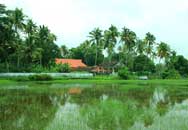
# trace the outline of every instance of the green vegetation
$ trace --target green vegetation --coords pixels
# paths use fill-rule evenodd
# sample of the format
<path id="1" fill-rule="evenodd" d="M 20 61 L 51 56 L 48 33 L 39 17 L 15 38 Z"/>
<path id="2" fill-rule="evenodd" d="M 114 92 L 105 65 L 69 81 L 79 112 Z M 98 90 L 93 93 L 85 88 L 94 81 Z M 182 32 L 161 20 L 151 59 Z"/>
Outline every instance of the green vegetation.
<path id="1" fill-rule="evenodd" d="M 64 63 L 66 64 L 58 64 L 57 67 L 57 71 L 60 72 L 67 73 L 71 71 L 71 69 L 69 65 L 70 64 Z"/>
<path id="2" fill-rule="evenodd" d="M 174 69 L 170 69 L 172 70 L 167 70 L 162 73 L 162 78 L 165 79 L 180 79 L 181 75 L 180 76 L 179 72 Z"/>
<path id="3" fill-rule="evenodd" d="M 0 55 L 0 72 L 38 72 L 36 73 L 45 72 L 69 72 L 71 71 L 68 65 L 58 66 L 55 63 L 55 58 L 68 58 L 81 59 L 86 65 L 90 66 L 94 66 L 99 65 L 104 67 L 105 69 L 118 72 L 120 68 L 126 67 L 130 70 L 130 75 L 139 76 L 145 75 L 154 78 L 164 79 L 165 78 L 184 78 L 188 76 L 188 60 L 181 55 L 177 55 L 175 51 L 171 49 L 169 45 L 163 42 L 157 43 L 154 35 L 149 32 L 142 39 L 138 37 L 135 32 L 125 27 L 123 27 L 120 31 L 116 26 L 112 25 L 106 30 L 102 30 L 98 28 L 93 29 L 88 35 L 89 37 L 82 43 L 77 47 L 71 48 L 69 49 L 65 44 L 59 47 L 55 44 L 56 36 L 44 25 L 40 26 L 36 25 L 33 21 L 24 14 L 21 9 L 9 10 L 4 5 L 0 4 Z M 106 52 L 107 56 L 104 56 L 104 52 Z"/>
<path id="4" fill-rule="evenodd" d="M 55 43 L 56 38 L 54 34 L 50 32 L 49 28 L 43 25 L 41 26 L 37 26 L 33 21 L 23 14 L 22 10 L 17 8 L 14 10 L 7 10 L 5 6 L 4 5 L 0 5 L 0 38 L 1 36 L 0 43 L 0 55 L 1 53 L 0 60 L 1 72 L 32 72 L 35 67 L 40 66 L 44 68 L 49 68 L 53 65 L 54 61 L 54 59 L 60 56 L 59 48 L 58 47 Z"/>
<path id="5" fill-rule="evenodd" d="M 121 78 L 126 79 L 126 80 L 130 78 L 129 75 L 130 77 L 130 73 L 127 67 L 122 67 L 124 68 L 119 69 L 118 74 Z"/>
<path id="6" fill-rule="evenodd" d="M 54 79 L 49 75 L 45 74 L 41 74 L 39 75 L 32 75 L 28 77 L 29 80 L 34 81 L 48 81 Z"/>
<path id="7" fill-rule="evenodd" d="M 157 43 L 154 35 L 149 32 L 142 38 L 138 38 L 135 32 L 125 27 L 120 30 L 112 24 L 106 31 L 99 28 L 95 28 L 88 34 L 88 38 L 77 47 L 69 48 L 64 44 L 60 47 L 55 44 L 56 36 L 44 25 L 38 25 L 22 12 L 22 9 L 8 10 L 5 5 L 0 4 L 0 73 L 5 72 L 34 72 L 38 74 L 28 76 L 6 77 L 0 77 L 0 130 L 95 130 L 154 130 L 158 129 L 171 130 L 188 130 L 188 109 L 188 79 L 188 59 L 181 55 L 177 55 L 175 51 L 171 49 L 167 43 L 163 42 Z M 57 72 L 62 73 L 70 73 L 73 69 L 67 64 L 62 64 L 56 65 L 55 58 L 64 58 L 81 59 L 88 67 L 85 71 L 93 68 L 97 66 L 103 67 L 105 71 L 116 72 L 111 75 L 97 75 L 83 79 L 78 75 L 76 78 L 63 76 L 55 77 L 43 73 Z M 150 80 L 138 80 L 139 75 L 141 77 L 149 77 Z M 75 70 L 81 73 L 80 70 Z"/>

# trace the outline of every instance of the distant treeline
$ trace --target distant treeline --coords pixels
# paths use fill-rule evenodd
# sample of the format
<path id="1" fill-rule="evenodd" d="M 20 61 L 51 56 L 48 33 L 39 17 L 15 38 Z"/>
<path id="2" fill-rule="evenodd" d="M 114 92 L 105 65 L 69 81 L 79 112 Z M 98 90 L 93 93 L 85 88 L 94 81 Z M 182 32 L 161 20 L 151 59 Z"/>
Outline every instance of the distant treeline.
<path id="1" fill-rule="evenodd" d="M 179 74 L 183 76 L 187 76 L 188 72 L 188 60 L 181 55 L 177 55 L 175 51 L 171 49 L 167 43 L 163 42 L 157 43 L 154 35 L 149 32 L 145 34 L 147 35 L 142 39 L 138 38 L 135 32 L 125 27 L 120 30 L 118 30 L 116 26 L 112 25 L 108 29 L 103 31 L 99 28 L 96 28 L 89 33 L 87 39 L 77 47 L 68 49 L 66 45 L 59 47 L 55 44 L 56 36 L 52 33 L 50 31 L 46 25 L 39 26 L 26 16 L 21 9 L 9 10 L 4 5 L 0 4 L 0 72 L 30 72 L 34 71 L 36 67 L 51 69 L 55 66 L 55 58 L 68 58 L 81 59 L 89 66 L 101 65 L 102 66 L 110 69 L 112 68 L 116 68 L 116 70 L 125 66 L 132 72 L 143 74 L 145 73 L 161 75 L 163 73 L 171 72 Z M 106 55 L 104 57 L 104 51 Z M 160 62 L 153 62 L 158 61 Z"/>

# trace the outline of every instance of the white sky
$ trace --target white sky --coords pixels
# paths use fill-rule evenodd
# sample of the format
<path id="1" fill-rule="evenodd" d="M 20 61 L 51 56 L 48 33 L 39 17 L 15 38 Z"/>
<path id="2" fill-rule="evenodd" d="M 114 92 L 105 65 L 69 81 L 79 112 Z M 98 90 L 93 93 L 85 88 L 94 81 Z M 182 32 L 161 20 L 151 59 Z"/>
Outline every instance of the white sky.
<path id="1" fill-rule="evenodd" d="M 106 29 L 112 24 L 116 25 L 120 29 L 125 26 L 136 32 L 139 37 L 142 38 L 144 37 L 145 33 L 150 32 L 155 35 L 158 41 L 163 41 L 168 43 L 174 49 L 180 54 L 185 55 L 188 59 L 188 0 L 0 0 L 0 4 L 1 3 L 5 4 L 8 8 L 13 9 L 17 7 L 22 8 L 25 14 L 31 18 L 39 25 L 43 24 L 48 26 L 53 33 L 57 35 L 58 38 L 57 43 L 59 45 L 65 44 L 69 47 L 74 47 L 78 45 L 87 38 L 88 34 L 93 28 L 98 27 L 102 29 Z"/>

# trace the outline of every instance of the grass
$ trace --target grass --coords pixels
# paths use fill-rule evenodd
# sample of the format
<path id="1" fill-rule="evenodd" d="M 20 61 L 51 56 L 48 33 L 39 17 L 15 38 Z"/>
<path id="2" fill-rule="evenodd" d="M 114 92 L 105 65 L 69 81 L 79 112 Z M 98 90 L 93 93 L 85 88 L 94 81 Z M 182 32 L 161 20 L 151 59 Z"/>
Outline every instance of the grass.
<path id="1" fill-rule="evenodd" d="M 169 85 L 184 85 L 188 86 L 188 79 L 180 79 L 164 80 L 160 79 L 152 80 L 124 80 L 117 78 L 119 77 L 113 76 L 95 76 L 97 77 L 86 79 L 75 79 L 64 77 L 56 77 L 51 81 L 39 81 L 37 82 L 46 83 L 81 83 L 94 83 L 98 84 L 99 83 L 108 83 L 106 84 L 111 83 L 109 84 L 114 83 L 132 84 L 144 84 L 142 85 L 148 84 L 152 84 Z M 35 82 L 33 81 L 29 81 L 27 77 L 16 77 L 6 78 L 8 77 L 2 78 L 1 76 L 0 80 L 0 84 L 3 84 L 13 82 L 26 82 L 24 81 L 31 82 Z"/>

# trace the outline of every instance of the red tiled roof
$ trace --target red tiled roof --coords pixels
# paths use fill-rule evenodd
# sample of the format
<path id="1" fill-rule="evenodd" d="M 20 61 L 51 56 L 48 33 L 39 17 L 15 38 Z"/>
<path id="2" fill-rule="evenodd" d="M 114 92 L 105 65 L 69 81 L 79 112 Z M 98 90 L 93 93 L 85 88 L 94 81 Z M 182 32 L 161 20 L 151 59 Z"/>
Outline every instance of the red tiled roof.
<path id="1" fill-rule="evenodd" d="M 55 63 L 56 61 L 56 64 L 63 64 L 68 63 L 69 64 L 71 68 L 85 67 L 88 67 L 81 61 L 83 60 L 77 59 L 56 59 Z"/>

